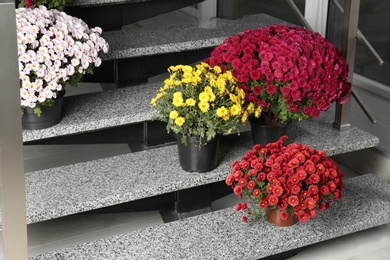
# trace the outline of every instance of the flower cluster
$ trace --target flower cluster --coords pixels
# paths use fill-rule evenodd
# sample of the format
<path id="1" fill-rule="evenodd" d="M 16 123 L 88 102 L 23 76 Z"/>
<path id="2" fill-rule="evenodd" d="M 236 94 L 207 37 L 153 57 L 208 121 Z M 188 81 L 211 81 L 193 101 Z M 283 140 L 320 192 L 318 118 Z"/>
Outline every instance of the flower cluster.
<path id="1" fill-rule="evenodd" d="M 67 0 L 17 0 L 18 7 L 31 7 L 29 8 L 36 7 L 42 5 L 46 6 L 49 9 L 56 9 L 61 11 L 65 8 Z"/>
<path id="2" fill-rule="evenodd" d="M 239 161 L 235 161 L 232 165 L 232 173 L 226 177 L 226 184 L 232 187 L 235 194 L 239 197 L 247 197 L 250 205 L 246 202 L 238 203 L 236 207 L 237 211 L 244 210 L 248 216 L 255 218 L 263 217 L 267 210 L 272 209 L 280 209 L 280 218 L 284 220 L 291 216 L 296 216 L 302 222 L 315 217 L 317 210 L 322 211 L 330 207 L 332 201 L 341 199 L 343 190 L 342 173 L 337 166 L 331 159 L 327 157 L 323 151 L 313 149 L 299 143 L 283 145 L 287 137 L 283 136 L 276 142 L 265 145 L 257 144 Z M 248 221 L 246 214 L 243 217 L 244 222 Z"/>
<path id="3" fill-rule="evenodd" d="M 217 66 L 212 67 L 203 62 L 194 66 L 181 65 L 169 67 L 170 77 L 164 81 L 165 85 L 159 89 L 156 97 L 151 100 L 154 110 L 158 111 L 156 119 L 167 123 L 167 132 L 172 131 L 183 136 L 182 142 L 185 143 L 186 137 L 195 136 L 209 140 L 215 137 L 216 134 L 225 134 L 237 131 L 247 119 L 248 112 L 244 110 L 242 106 L 244 102 L 245 92 L 236 86 L 236 80 L 230 72 L 224 72 Z M 258 113 L 262 112 L 259 108 Z"/>
<path id="4" fill-rule="evenodd" d="M 213 50 L 211 57 L 206 60 L 212 66 L 218 65 L 225 69 L 231 70 L 233 75 L 238 79 L 239 85 L 246 93 L 246 100 L 249 104 L 253 102 L 258 106 L 264 107 L 264 111 L 273 115 L 270 121 L 274 123 L 283 123 L 293 120 L 300 120 L 319 117 L 320 111 L 326 111 L 332 102 L 336 101 L 340 103 L 346 102 L 351 89 L 351 84 L 347 81 L 348 71 L 348 66 L 339 50 L 331 43 L 319 34 L 300 27 L 279 25 L 273 25 L 252 30 L 248 30 L 228 38 Z"/>
<path id="5" fill-rule="evenodd" d="M 43 6 L 34 9 L 26 8 L 22 8 L 16 9 L 16 19 L 20 86 L 21 104 L 22 110 L 27 107 L 34 108 L 34 113 L 40 116 L 40 105 L 51 106 L 58 95 L 64 94 L 64 86 L 67 81 L 75 86 L 81 80 L 84 74 L 92 74 L 94 67 L 100 66 L 102 61 L 99 57 L 100 52 L 108 53 L 108 43 L 99 35 L 103 32 L 99 27 L 89 29 L 87 25 L 81 20 L 54 9 L 50 10 Z"/>

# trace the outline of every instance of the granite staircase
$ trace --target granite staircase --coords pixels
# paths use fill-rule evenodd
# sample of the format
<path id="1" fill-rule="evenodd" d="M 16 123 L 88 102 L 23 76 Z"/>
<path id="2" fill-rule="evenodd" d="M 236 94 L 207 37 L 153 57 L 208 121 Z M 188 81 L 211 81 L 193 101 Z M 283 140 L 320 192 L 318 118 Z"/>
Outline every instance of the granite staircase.
<path id="1" fill-rule="evenodd" d="M 76 214 L 92 214 L 98 212 L 127 212 L 145 210 L 159 210 L 164 220 L 164 224 L 30 257 L 29 260 L 48 259 L 241 259 L 279 258 L 284 254 L 308 245 L 390 222 L 390 186 L 373 175 L 366 175 L 346 180 L 345 194 L 342 201 L 310 222 L 280 229 L 264 222 L 254 226 L 243 224 L 233 208 L 211 211 L 211 202 L 232 192 L 224 183 L 232 161 L 238 159 L 253 146 L 249 130 L 244 129 L 240 135 L 229 135 L 222 138 L 218 167 L 209 173 L 189 173 L 182 170 L 177 159 L 177 149 L 171 135 L 165 134 L 165 125 L 152 121 L 154 115 L 150 110 L 150 101 L 161 83 L 147 83 L 148 77 L 164 72 L 170 64 L 198 62 L 208 56 L 212 48 L 221 43 L 223 39 L 245 29 L 286 22 L 264 14 L 248 16 L 238 20 L 215 19 L 188 24 L 171 26 L 162 30 L 158 28 L 121 28 L 133 22 L 128 16 L 131 10 L 139 12 L 148 6 L 147 17 L 155 15 L 149 5 L 165 6 L 160 12 L 165 12 L 200 1 L 96 0 L 86 1 L 70 0 L 69 13 L 82 16 L 86 14 L 86 21 L 98 26 L 101 21 L 95 20 L 100 12 L 118 20 L 105 25 L 104 36 L 110 44 L 110 52 L 104 56 L 103 66 L 88 81 L 117 83 L 117 88 L 95 93 L 66 97 L 62 120 L 59 124 L 48 129 L 23 131 L 24 145 L 54 144 L 128 143 L 131 153 L 26 173 L 27 224 L 31 224 Z M 293 124 L 288 131 L 289 142 L 300 142 L 317 149 L 322 149 L 330 156 L 378 146 L 378 138 L 354 126 L 348 131 L 340 132 L 332 128 L 334 111 L 331 109 L 317 118 Z"/>

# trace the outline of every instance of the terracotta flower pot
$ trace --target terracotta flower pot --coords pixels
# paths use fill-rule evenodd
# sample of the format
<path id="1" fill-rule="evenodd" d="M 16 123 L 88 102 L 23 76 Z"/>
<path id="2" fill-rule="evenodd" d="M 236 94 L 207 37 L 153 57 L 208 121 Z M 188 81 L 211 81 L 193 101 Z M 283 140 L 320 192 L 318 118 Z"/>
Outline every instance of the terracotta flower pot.
<path id="1" fill-rule="evenodd" d="M 267 218 L 268 222 L 272 223 L 277 226 L 281 226 L 285 227 L 287 226 L 291 226 L 297 223 L 298 221 L 297 217 L 293 216 L 289 216 L 286 220 L 282 220 L 280 216 L 280 210 L 276 209 L 272 210 L 268 210 L 267 213 Z"/>

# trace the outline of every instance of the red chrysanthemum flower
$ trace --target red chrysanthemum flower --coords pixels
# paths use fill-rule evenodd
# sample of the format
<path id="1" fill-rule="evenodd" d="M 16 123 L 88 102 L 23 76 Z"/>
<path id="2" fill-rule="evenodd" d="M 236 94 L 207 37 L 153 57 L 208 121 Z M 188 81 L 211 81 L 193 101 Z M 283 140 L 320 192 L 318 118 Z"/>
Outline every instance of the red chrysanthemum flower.
<path id="1" fill-rule="evenodd" d="M 254 180 L 252 180 L 248 182 L 247 188 L 251 190 L 256 186 L 256 184 Z"/>
<path id="2" fill-rule="evenodd" d="M 273 189 L 273 194 L 276 196 L 281 196 L 284 190 L 283 189 L 280 185 L 275 185 Z"/>
<path id="3" fill-rule="evenodd" d="M 311 197 L 307 198 L 305 201 L 305 205 L 306 203 L 307 208 L 312 209 L 314 209 L 316 205 L 316 201 Z"/>
<path id="4" fill-rule="evenodd" d="M 277 205 L 279 201 L 278 197 L 274 195 L 270 195 L 268 199 L 269 204 L 272 205 Z"/>
<path id="5" fill-rule="evenodd" d="M 280 218 L 283 220 L 287 220 L 289 216 L 288 215 L 285 211 L 281 211 L 280 214 Z"/>
<path id="6" fill-rule="evenodd" d="M 268 206 L 268 201 L 264 199 L 262 199 L 259 204 L 259 207 L 263 209 L 267 208 Z"/>
<path id="7" fill-rule="evenodd" d="M 248 222 L 248 220 L 246 216 L 243 216 L 242 219 L 243 222 L 246 223 Z"/>
<path id="8" fill-rule="evenodd" d="M 242 187 L 244 187 L 247 183 L 246 179 L 245 178 L 241 178 L 238 182 L 238 185 Z"/>
<path id="9" fill-rule="evenodd" d="M 318 186 L 314 185 L 310 185 L 308 188 L 309 193 L 313 195 L 318 193 L 319 189 L 318 190 Z"/>
<path id="10" fill-rule="evenodd" d="M 255 189 L 252 194 L 253 194 L 254 197 L 258 197 L 261 193 L 260 189 Z"/>
<path id="11" fill-rule="evenodd" d="M 299 204 L 299 200 L 297 196 L 293 195 L 292 195 L 290 196 L 289 196 L 288 200 L 288 204 L 289 204 L 293 207 L 297 206 Z"/>
<path id="12" fill-rule="evenodd" d="M 235 209 L 237 210 L 235 211 L 239 211 L 243 208 L 242 207 L 241 203 L 237 203 Z"/>
<path id="13" fill-rule="evenodd" d="M 302 214 L 298 216 L 298 220 L 301 222 L 307 222 L 309 218 L 309 215 L 307 214 Z"/>
<path id="14" fill-rule="evenodd" d="M 228 175 L 225 181 L 225 183 L 229 186 L 231 186 L 233 184 L 234 180 L 234 179 L 233 175 Z"/>
<path id="15" fill-rule="evenodd" d="M 328 187 L 328 186 L 325 185 L 320 188 L 320 192 L 324 195 L 327 195 L 330 191 Z"/>

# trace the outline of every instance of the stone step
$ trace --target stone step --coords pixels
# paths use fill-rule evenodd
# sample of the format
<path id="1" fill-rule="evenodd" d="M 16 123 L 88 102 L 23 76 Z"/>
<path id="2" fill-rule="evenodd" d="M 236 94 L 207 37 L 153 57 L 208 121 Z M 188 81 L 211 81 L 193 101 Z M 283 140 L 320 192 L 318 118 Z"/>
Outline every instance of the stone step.
<path id="1" fill-rule="evenodd" d="M 262 222 L 251 225 L 241 222 L 240 213 L 236 213 L 234 208 L 229 208 L 173 222 L 86 243 L 28 258 L 32 260 L 59 259 L 63 260 L 78 259 L 170 259 L 259 259 L 279 254 L 338 237 L 385 224 L 390 222 L 390 184 L 374 175 L 370 174 L 356 177 L 345 180 L 345 189 L 342 200 L 333 203 L 330 209 L 324 212 L 319 212 L 316 217 L 305 223 L 298 223 L 290 227 L 278 227 L 266 222 Z"/>
<path id="2" fill-rule="evenodd" d="M 208 173 L 189 173 L 182 170 L 179 164 L 176 145 L 162 147 L 96 160 L 38 171 L 26 173 L 27 222 L 32 223 L 123 203 L 133 201 L 218 182 L 223 181 L 230 171 L 231 163 L 235 160 L 239 159 L 253 146 L 250 130 L 239 135 L 225 136 L 222 140 L 220 151 L 218 168 Z M 328 111 L 319 118 L 292 123 L 287 132 L 289 137 L 288 142 L 299 142 L 307 145 L 315 149 L 322 149 L 330 156 L 377 146 L 379 142 L 378 138 L 355 127 L 343 132 L 333 129 L 331 120 L 333 111 Z M 123 120 L 119 117 L 113 119 L 114 124 Z M 97 124 L 92 122 L 86 122 L 85 126 Z M 93 116 L 88 116 L 83 120 L 88 120 Z M 146 113 L 145 118 L 151 116 Z M 78 125 L 76 120 L 74 127 Z M 51 133 L 55 133 L 54 129 Z"/>
<path id="3" fill-rule="evenodd" d="M 27 142 L 37 140 L 55 137 L 75 134 L 88 132 L 118 126 L 142 122 L 152 119 L 153 115 L 150 108 L 150 100 L 156 95 L 157 91 L 162 85 L 162 83 L 152 83 L 119 89 L 109 90 L 101 92 L 76 96 L 66 97 L 65 99 L 62 117 L 61 121 L 56 125 L 47 129 L 33 130 L 23 130 L 23 142 Z"/>
<path id="4" fill-rule="evenodd" d="M 140 28 L 126 29 L 114 31 L 104 32 L 102 36 L 106 39 L 110 46 L 110 51 L 102 56 L 102 60 L 112 60 L 150 56 L 194 50 L 217 46 L 226 38 L 241 32 L 247 29 L 252 29 L 275 24 L 289 24 L 286 22 L 265 14 L 254 15 L 246 16 L 238 20 L 231 20 L 216 18 L 209 21 L 201 21 L 189 24 L 182 24 L 161 28 Z"/>
<path id="5" fill-rule="evenodd" d="M 105 78 L 110 80 L 121 86 L 146 82 L 148 77 L 152 77 L 166 71 L 166 68 L 173 64 L 190 64 L 209 57 L 211 52 L 214 47 L 222 43 L 224 39 L 250 28 L 256 28 L 268 25 L 277 24 L 286 24 L 286 22 L 264 14 L 247 16 L 237 20 L 230 20 L 218 18 L 206 21 L 171 25 L 165 25 L 162 27 L 144 28 L 135 28 L 110 31 L 104 31 L 103 36 L 110 45 L 110 51 L 106 54 L 102 54 L 103 63 L 101 67 L 96 68 L 96 73 L 92 76 L 84 78 L 87 81 L 95 82 L 98 80 L 102 82 L 98 75 L 105 75 Z"/>
<path id="6" fill-rule="evenodd" d="M 137 3 L 141 2 L 154 1 L 152 0 L 68 0 L 66 5 L 69 6 L 78 6 L 83 7 L 101 5 L 116 5 L 120 4 Z"/>

